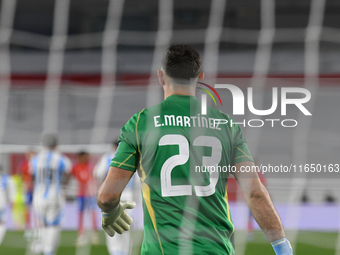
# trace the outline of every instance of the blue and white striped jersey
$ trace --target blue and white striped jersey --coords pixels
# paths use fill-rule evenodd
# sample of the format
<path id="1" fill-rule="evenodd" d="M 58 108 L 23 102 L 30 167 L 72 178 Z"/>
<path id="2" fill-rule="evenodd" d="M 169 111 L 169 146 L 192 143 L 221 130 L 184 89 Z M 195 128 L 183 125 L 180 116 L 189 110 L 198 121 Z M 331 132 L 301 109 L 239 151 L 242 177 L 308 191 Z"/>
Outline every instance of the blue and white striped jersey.
<path id="1" fill-rule="evenodd" d="M 34 193 L 40 196 L 45 199 L 55 198 L 61 194 L 62 176 L 63 173 L 70 173 L 71 169 L 71 161 L 65 156 L 59 152 L 54 150 L 43 150 L 32 158 L 30 162 L 30 170 L 34 177 L 34 182 L 35 184 L 34 189 Z"/>

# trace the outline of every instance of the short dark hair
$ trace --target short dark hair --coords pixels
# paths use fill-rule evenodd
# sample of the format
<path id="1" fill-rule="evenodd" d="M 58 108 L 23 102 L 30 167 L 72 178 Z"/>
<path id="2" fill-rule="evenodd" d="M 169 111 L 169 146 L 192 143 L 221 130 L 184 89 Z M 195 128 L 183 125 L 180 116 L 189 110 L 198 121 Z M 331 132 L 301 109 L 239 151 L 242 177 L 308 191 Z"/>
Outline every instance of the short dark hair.
<path id="1" fill-rule="evenodd" d="M 170 47 L 166 50 L 162 60 L 162 65 L 163 69 L 168 76 L 172 78 L 179 83 L 184 83 L 180 81 L 189 82 L 191 78 L 197 78 L 200 72 L 202 60 L 199 54 L 195 49 L 188 45 L 178 44 L 180 45 L 175 45 Z"/>
<path id="2" fill-rule="evenodd" d="M 48 149 L 52 149 L 57 146 L 58 142 L 57 134 L 51 133 L 46 133 L 48 134 L 43 134 L 42 140 L 43 144 L 43 146 L 47 147 Z"/>
<path id="3" fill-rule="evenodd" d="M 78 156 L 83 156 L 88 155 L 88 152 L 84 150 L 80 150 L 82 151 L 78 152 Z"/>

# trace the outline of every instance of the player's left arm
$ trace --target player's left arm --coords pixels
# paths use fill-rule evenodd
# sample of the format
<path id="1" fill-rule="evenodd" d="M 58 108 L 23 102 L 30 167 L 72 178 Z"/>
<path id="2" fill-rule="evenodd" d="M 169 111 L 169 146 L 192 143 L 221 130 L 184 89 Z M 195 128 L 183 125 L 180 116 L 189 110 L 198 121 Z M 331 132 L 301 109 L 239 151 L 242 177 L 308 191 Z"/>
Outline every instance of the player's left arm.
<path id="1" fill-rule="evenodd" d="M 246 201 L 255 219 L 271 243 L 277 255 L 292 255 L 292 249 L 289 242 L 285 237 L 285 233 L 279 216 L 272 202 L 268 192 L 262 183 L 256 172 L 247 172 L 243 171 L 247 168 L 249 169 L 251 168 L 255 169 L 254 163 L 250 161 L 243 161 L 235 164 L 236 170 L 235 176 L 244 195 Z"/>
<path id="2" fill-rule="evenodd" d="M 285 237 L 284 230 L 281 221 L 277 212 L 266 189 L 260 180 L 257 173 L 254 162 L 248 147 L 247 142 L 243 137 L 241 129 L 237 124 L 232 126 L 231 135 L 232 133 L 231 140 L 232 147 L 231 164 L 236 167 L 236 171 L 235 176 L 244 195 L 246 201 L 255 219 L 271 243 L 277 255 L 292 255 L 292 249 L 289 242 Z M 246 171 L 250 169 L 254 171 Z"/>
<path id="3" fill-rule="evenodd" d="M 62 159 L 61 169 L 62 171 L 62 183 L 64 187 L 65 190 L 71 178 L 72 173 L 73 169 L 71 160 L 65 156 Z"/>

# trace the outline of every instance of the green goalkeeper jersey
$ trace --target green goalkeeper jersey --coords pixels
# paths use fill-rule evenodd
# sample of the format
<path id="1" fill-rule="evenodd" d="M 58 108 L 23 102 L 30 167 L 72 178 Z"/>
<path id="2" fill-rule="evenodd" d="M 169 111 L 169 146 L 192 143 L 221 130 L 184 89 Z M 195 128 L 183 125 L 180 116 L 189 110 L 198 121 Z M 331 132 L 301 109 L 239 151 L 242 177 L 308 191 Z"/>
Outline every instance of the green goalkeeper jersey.
<path id="1" fill-rule="evenodd" d="M 233 241 L 234 228 L 227 199 L 226 187 L 229 173 L 233 170 L 232 166 L 236 163 L 244 161 L 253 161 L 239 126 L 235 124 L 231 125 L 229 116 L 216 109 L 208 107 L 206 116 L 201 114 L 201 104 L 194 96 L 172 95 L 158 105 L 144 109 L 133 116 L 121 130 L 117 152 L 111 163 L 112 166 L 132 171 L 138 171 L 142 184 L 144 220 L 144 237 L 142 247 L 142 254 L 185 255 L 202 254 L 234 254 Z"/>

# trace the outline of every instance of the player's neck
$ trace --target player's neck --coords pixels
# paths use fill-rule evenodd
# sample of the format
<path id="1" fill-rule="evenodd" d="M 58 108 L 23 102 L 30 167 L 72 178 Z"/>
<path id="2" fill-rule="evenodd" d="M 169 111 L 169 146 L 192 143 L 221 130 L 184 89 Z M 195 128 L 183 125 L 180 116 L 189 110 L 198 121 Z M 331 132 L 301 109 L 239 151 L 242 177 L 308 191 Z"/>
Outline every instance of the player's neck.
<path id="1" fill-rule="evenodd" d="M 176 85 L 171 84 L 167 85 L 164 85 L 164 99 L 172 95 L 188 95 L 195 96 L 196 88 L 195 86 L 187 85 Z"/>

